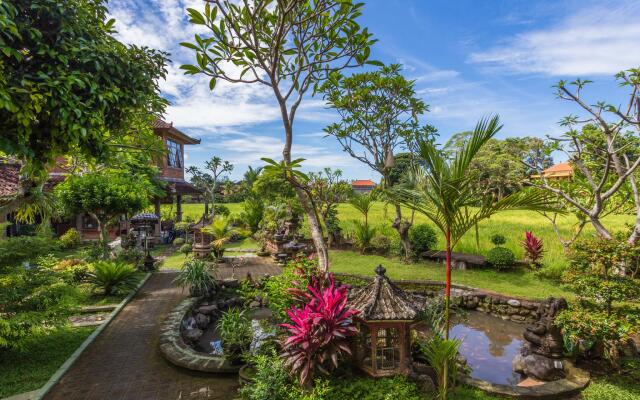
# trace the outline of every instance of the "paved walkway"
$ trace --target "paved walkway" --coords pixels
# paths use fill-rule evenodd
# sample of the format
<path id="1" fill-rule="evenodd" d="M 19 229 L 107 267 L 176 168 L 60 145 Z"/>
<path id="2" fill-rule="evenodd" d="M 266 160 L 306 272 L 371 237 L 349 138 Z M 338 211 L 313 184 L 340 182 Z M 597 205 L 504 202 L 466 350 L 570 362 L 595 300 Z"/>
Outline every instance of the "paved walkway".
<path id="1" fill-rule="evenodd" d="M 84 352 L 59 382 L 44 399 L 77 400 L 111 400 L 128 399 L 137 400 L 156 399 L 179 400 L 206 399 L 231 399 L 235 397 L 237 386 L 237 375 L 217 375 L 198 373 L 181 369 L 170 364 L 158 352 L 158 333 L 160 325 L 165 317 L 187 293 L 171 284 L 177 273 L 154 273 L 134 298 Z"/>

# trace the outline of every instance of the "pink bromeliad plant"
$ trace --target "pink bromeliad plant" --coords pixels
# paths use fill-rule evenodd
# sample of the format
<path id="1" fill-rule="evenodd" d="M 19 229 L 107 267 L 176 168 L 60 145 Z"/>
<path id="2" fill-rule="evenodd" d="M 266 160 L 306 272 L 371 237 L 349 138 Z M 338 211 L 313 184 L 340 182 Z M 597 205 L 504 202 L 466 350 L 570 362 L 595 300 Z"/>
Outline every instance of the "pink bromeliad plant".
<path id="1" fill-rule="evenodd" d="M 359 332 L 352 321 L 358 311 L 346 307 L 347 299 L 347 287 L 336 287 L 333 276 L 329 273 L 324 288 L 320 281 L 316 281 L 316 285 L 308 285 L 308 302 L 300 308 L 293 307 L 287 312 L 292 322 L 280 325 L 288 330 L 290 336 L 283 341 L 285 364 L 299 379 L 302 386 L 312 382 L 316 370 L 327 374 L 330 369 L 337 367 L 339 358 L 345 354 L 351 354 L 347 339 Z"/>
<path id="2" fill-rule="evenodd" d="M 542 240 L 534 236 L 531 231 L 525 231 L 525 238 L 522 243 L 525 253 L 527 259 L 531 261 L 534 265 L 538 266 L 544 252 L 544 248 Z"/>

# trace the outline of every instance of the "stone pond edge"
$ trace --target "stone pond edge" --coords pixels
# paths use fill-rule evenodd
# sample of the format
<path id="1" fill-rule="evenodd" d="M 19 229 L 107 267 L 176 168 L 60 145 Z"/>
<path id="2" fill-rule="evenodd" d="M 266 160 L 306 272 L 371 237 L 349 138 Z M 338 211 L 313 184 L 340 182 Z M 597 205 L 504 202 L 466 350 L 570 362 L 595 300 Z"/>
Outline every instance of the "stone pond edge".
<path id="1" fill-rule="evenodd" d="M 182 321 L 185 317 L 202 299 L 201 297 L 190 297 L 181 302 L 168 314 L 161 327 L 159 341 L 160 352 L 168 361 L 177 366 L 188 369 L 202 372 L 215 373 L 238 373 L 240 366 L 229 365 L 224 356 L 216 356 L 198 352 L 185 343 L 182 337 L 181 332 Z"/>
<path id="2" fill-rule="evenodd" d="M 116 307 L 102 324 L 95 329 L 64 363 L 60 366 L 43 387 L 39 389 L 35 399 L 40 400 L 55 386 L 77 360 L 84 351 L 111 322 L 132 299 L 146 282 L 153 273 L 148 272 L 143 278 L 132 292 L 123 300 Z"/>

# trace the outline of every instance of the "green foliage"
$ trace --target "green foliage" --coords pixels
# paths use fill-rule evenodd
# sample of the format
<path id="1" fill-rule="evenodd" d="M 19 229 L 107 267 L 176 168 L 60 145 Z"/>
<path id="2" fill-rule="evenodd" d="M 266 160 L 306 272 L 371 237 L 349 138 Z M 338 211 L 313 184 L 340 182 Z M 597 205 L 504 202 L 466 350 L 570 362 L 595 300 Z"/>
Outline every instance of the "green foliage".
<path id="1" fill-rule="evenodd" d="M 186 240 L 184 238 L 178 237 L 179 238 L 175 238 L 172 243 L 175 246 L 181 246 L 185 244 L 186 242 Z"/>
<path id="2" fill-rule="evenodd" d="M 61 244 L 61 247 L 67 249 L 75 248 L 81 244 L 82 240 L 79 232 L 74 228 L 70 228 L 62 235 L 61 235 L 59 239 Z"/>
<path id="3" fill-rule="evenodd" d="M 0 239 L 0 270 L 4 267 L 17 265 L 25 261 L 32 260 L 39 256 L 51 253 L 59 248 L 59 243 L 51 238 L 46 236 L 18 236 L 4 239 Z"/>
<path id="4" fill-rule="evenodd" d="M 82 260 L 70 258 L 70 259 L 56 260 L 53 270 L 60 274 L 61 278 L 66 282 L 70 284 L 78 284 L 86 281 L 89 273 L 89 265 Z"/>
<path id="5" fill-rule="evenodd" d="M 506 243 L 506 238 L 501 234 L 495 233 L 491 235 L 490 238 L 491 243 L 495 245 L 496 246 L 500 246 Z"/>
<path id="6" fill-rule="evenodd" d="M 412 400 L 421 400 L 425 398 L 423 393 L 416 384 L 406 377 L 402 376 L 395 376 L 388 378 L 355 377 L 348 379 L 335 379 L 331 384 L 327 399 L 336 400 L 350 400 L 354 399 L 363 400 L 389 400 L 393 399 Z"/>
<path id="7" fill-rule="evenodd" d="M 354 227 L 353 238 L 357 247 L 359 248 L 362 254 L 371 248 L 371 243 L 376 233 L 376 228 L 369 225 L 365 223 L 358 221 L 354 221 Z"/>
<path id="8" fill-rule="evenodd" d="M 231 360 L 238 360 L 241 355 L 248 350 L 253 338 L 253 331 L 250 318 L 246 314 L 245 310 L 241 310 L 236 308 L 231 308 L 222 314 L 218 322 L 217 327 L 225 354 L 225 356 Z"/>
<path id="9" fill-rule="evenodd" d="M 495 268 L 499 270 L 509 269 L 514 265 L 515 261 L 515 256 L 513 252 L 509 249 L 504 247 L 497 246 L 489 251 L 486 256 L 486 260 L 488 264 Z"/>
<path id="10" fill-rule="evenodd" d="M 263 219 L 265 211 L 265 207 L 263 201 L 257 196 L 250 196 L 245 199 L 243 206 L 243 210 L 240 217 L 243 222 L 249 230 L 252 235 L 257 232 Z"/>
<path id="11" fill-rule="evenodd" d="M 175 223 L 174 228 L 175 231 L 183 233 L 186 232 L 189 228 L 191 224 L 191 223 L 186 221 L 183 221 Z"/>
<path id="12" fill-rule="evenodd" d="M 211 264 L 199 259 L 192 259 L 185 262 L 179 274 L 173 282 L 182 286 L 189 287 L 190 293 L 194 296 L 202 296 L 210 294 L 218 285 L 213 277 L 216 271 L 216 267 L 215 264 Z"/>
<path id="13" fill-rule="evenodd" d="M 211 241 L 213 252 L 216 257 L 222 257 L 224 250 L 224 245 L 233 239 L 237 234 L 241 233 L 240 230 L 232 226 L 229 219 L 223 216 L 215 217 L 211 224 L 202 228 L 202 231 L 212 236 L 213 240 Z"/>
<path id="14" fill-rule="evenodd" d="M 371 242 L 371 246 L 378 252 L 382 254 L 388 254 L 391 249 L 392 243 L 389 237 L 385 235 L 377 234 L 372 238 Z"/>
<path id="15" fill-rule="evenodd" d="M 128 291 L 134 288 L 138 281 L 135 268 L 129 264 L 121 262 L 105 261 L 97 261 L 92 264 L 92 269 L 88 275 L 88 281 L 98 288 L 102 289 L 105 295 L 109 295 Z"/>
<path id="16" fill-rule="evenodd" d="M 271 311 L 276 322 L 284 322 L 288 320 L 287 310 L 297 302 L 296 298 L 289 289 L 298 289 L 305 293 L 311 277 L 317 273 L 317 264 L 312 260 L 305 258 L 300 258 L 289 261 L 280 275 L 270 277 L 264 282 L 262 290 L 263 296 L 268 302 Z"/>
<path id="17" fill-rule="evenodd" d="M 188 254 L 192 252 L 192 244 L 186 243 L 182 245 L 181 245 L 178 251 L 186 256 L 188 256 Z"/>
<path id="18" fill-rule="evenodd" d="M 0 6 L 0 24 L 2 31 L 0 50 L 4 56 L 0 69 L 0 128 L 3 133 L 0 139 L 0 150 L 27 162 L 28 166 L 41 171 L 59 155 L 72 153 L 104 159 L 114 138 L 127 134 L 133 118 L 139 114 L 161 113 L 166 103 L 159 95 L 158 81 L 166 76 L 166 55 L 148 48 L 124 45 L 113 37 L 113 20 L 107 20 L 106 2 L 102 0 L 90 1 L 74 0 L 61 2 L 52 0 L 2 2 Z"/>
<path id="19" fill-rule="evenodd" d="M 116 259 L 117 261 L 135 265 L 136 267 L 142 264 L 145 256 L 145 252 L 135 247 L 130 247 L 128 248 L 124 248 L 117 253 Z"/>
<path id="20" fill-rule="evenodd" d="M 65 324 L 68 316 L 75 309 L 74 305 L 78 296 L 77 288 L 64 282 L 62 278 L 50 268 L 32 266 L 27 269 L 19 269 L 12 273 L 0 275 L 0 348 L 22 348 L 29 337 L 34 334 Z"/>
<path id="21" fill-rule="evenodd" d="M 459 347 L 461 343 L 458 339 L 451 339 L 447 340 L 442 338 L 438 335 L 433 335 L 428 341 L 419 343 L 421 351 L 435 370 L 438 390 L 438 394 L 437 398 L 443 400 L 447 399 L 450 389 L 454 387 L 456 382 L 458 370 L 457 359 Z"/>
<path id="22" fill-rule="evenodd" d="M 409 238 L 414 259 L 420 259 L 423 253 L 434 249 L 437 243 L 437 236 L 435 231 L 429 224 L 414 224 L 409 230 Z"/>

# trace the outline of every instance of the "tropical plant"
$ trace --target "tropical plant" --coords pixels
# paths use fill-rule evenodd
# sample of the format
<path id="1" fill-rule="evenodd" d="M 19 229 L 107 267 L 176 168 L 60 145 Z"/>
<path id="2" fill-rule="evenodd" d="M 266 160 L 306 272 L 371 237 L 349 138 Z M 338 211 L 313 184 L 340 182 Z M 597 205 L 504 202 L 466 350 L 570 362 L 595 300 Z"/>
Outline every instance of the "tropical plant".
<path id="1" fill-rule="evenodd" d="M 363 215 L 365 225 L 368 225 L 368 218 L 369 214 L 375 203 L 377 197 L 374 192 L 369 192 L 371 193 L 355 195 L 349 200 L 349 204 L 352 206 Z"/>
<path id="2" fill-rule="evenodd" d="M 68 249 L 74 248 L 81 244 L 82 240 L 80 233 L 74 228 L 70 228 L 62 235 L 61 235 L 59 239 L 62 247 Z"/>
<path id="3" fill-rule="evenodd" d="M 217 328 L 219 333 L 226 358 L 232 363 L 237 363 L 241 358 L 242 354 L 248 351 L 252 341 L 254 332 L 252 328 L 251 321 L 246 314 L 246 311 L 235 308 L 231 308 L 222 314 L 218 322 Z"/>
<path id="4" fill-rule="evenodd" d="M 263 219 L 265 211 L 265 207 L 263 201 L 257 196 L 248 196 L 245 200 L 243 204 L 243 210 L 240 215 L 240 218 L 243 222 L 249 229 L 250 233 L 253 234 L 257 232 Z"/>
<path id="5" fill-rule="evenodd" d="M 446 255 L 445 318 L 446 328 L 445 339 L 448 339 L 451 284 L 451 251 L 468 230 L 477 226 L 479 222 L 488 218 L 498 212 L 510 210 L 556 210 L 549 205 L 546 195 L 540 192 L 531 190 L 515 192 L 496 201 L 492 198 L 484 198 L 481 193 L 476 192 L 470 184 L 469 166 L 482 146 L 502 128 L 497 115 L 490 119 L 483 119 L 476 126 L 470 138 L 453 157 L 446 156 L 432 141 L 417 139 L 420 161 L 424 166 L 422 171 L 423 181 L 419 186 L 420 190 L 396 189 L 389 193 L 402 203 L 427 217 L 444 234 Z"/>
<path id="6" fill-rule="evenodd" d="M 371 241 L 371 246 L 378 252 L 385 255 L 389 253 L 392 244 L 391 240 L 388 236 L 381 234 L 376 234 Z"/>
<path id="7" fill-rule="evenodd" d="M 530 261 L 534 266 L 539 266 L 544 252 L 544 247 L 542 239 L 538 238 L 530 231 L 525 231 L 525 239 L 521 242 L 524 249 L 526 259 Z"/>
<path id="8" fill-rule="evenodd" d="M 92 268 L 88 274 L 87 280 L 95 286 L 102 289 L 105 295 L 109 295 L 130 290 L 134 288 L 138 281 L 135 268 L 129 264 L 120 262 L 104 261 L 97 261 L 92 264 Z"/>
<path id="9" fill-rule="evenodd" d="M 213 276 L 216 272 L 216 268 L 215 264 L 211 264 L 199 259 L 193 259 L 185 262 L 179 274 L 174 280 L 174 282 L 184 287 L 188 287 L 192 296 L 197 297 L 210 295 L 217 286 L 217 283 Z"/>
<path id="10" fill-rule="evenodd" d="M 291 322 L 286 324 L 281 324 L 291 335 L 283 341 L 285 364 L 299 379 L 303 386 L 312 381 L 316 370 L 324 372 L 337 367 L 339 358 L 344 354 L 351 354 L 348 341 L 348 337 L 354 336 L 358 331 L 353 322 L 353 318 L 358 312 L 347 307 L 347 287 L 335 287 L 333 276 L 329 274 L 327 284 L 324 288 L 308 285 L 309 301 L 301 308 L 292 307 L 288 312 Z"/>
<path id="11" fill-rule="evenodd" d="M 488 251 L 486 256 L 486 260 L 488 264 L 494 267 L 499 270 L 502 270 L 510 268 L 514 265 L 515 261 L 515 256 L 513 252 L 509 249 L 501 246 L 496 246 Z"/>
<path id="12" fill-rule="evenodd" d="M 271 89 L 281 111 L 284 136 L 283 165 L 289 169 L 294 163 L 292 156 L 295 117 L 304 98 L 308 98 L 309 90 L 316 91 L 321 83 L 340 70 L 365 64 L 370 54 L 370 47 L 374 42 L 368 30 L 360 26 L 357 21 L 362 12 L 363 4 L 349 1 L 333 0 L 275 2 L 271 0 L 259 0 L 237 4 L 224 0 L 213 0 L 204 4 L 204 12 L 189 8 L 190 23 L 201 26 L 208 34 L 197 33 L 195 41 L 181 44 L 195 52 L 196 63 L 182 66 L 187 74 L 204 74 L 210 77 L 209 88 L 214 90 L 218 82 L 261 84 Z M 323 270 L 327 271 L 329 267 L 328 253 L 317 212 L 305 182 L 299 180 L 295 174 L 281 174 L 293 187 L 306 214 L 311 236 L 318 255 L 317 261 Z M 227 66 L 230 62 L 241 69 L 241 74 L 231 73 Z"/>
<path id="13" fill-rule="evenodd" d="M 419 342 L 420 349 L 429 362 L 431 366 L 435 371 L 438 388 L 438 393 L 437 398 L 441 400 L 446 400 L 450 389 L 454 387 L 456 382 L 458 367 L 457 362 L 458 350 L 461 343 L 458 339 L 445 339 L 438 335 L 433 335 L 429 340 L 425 341 Z"/>
<path id="14" fill-rule="evenodd" d="M 411 245 L 411 249 L 413 252 L 413 257 L 416 261 L 421 258 L 422 254 L 435 248 L 437 241 L 437 236 L 435 231 L 429 224 L 415 224 L 409 230 L 409 238 Z"/>
<path id="15" fill-rule="evenodd" d="M 499 246 L 504 244 L 506 243 L 506 239 L 504 235 L 496 233 L 497 234 L 491 234 L 489 240 L 490 238 L 491 243 L 495 245 L 495 246 Z"/>
<path id="16" fill-rule="evenodd" d="M 192 244 L 186 243 L 182 245 L 181 245 L 178 251 L 183 254 L 184 254 L 186 258 L 192 251 Z"/>
<path id="17" fill-rule="evenodd" d="M 212 223 L 202 229 L 203 232 L 212 236 L 213 240 L 211 243 L 213 252 L 216 257 L 219 258 L 224 254 L 224 245 L 233 239 L 235 235 L 240 233 L 240 231 L 231 225 L 229 219 L 223 216 L 219 216 L 214 219 Z"/>
<path id="18" fill-rule="evenodd" d="M 369 226 L 369 225 L 360 221 L 353 221 L 355 229 L 353 233 L 356 246 L 361 249 L 360 250 L 363 255 L 371 246 L 371 242 L 375 236 L 376 232 L 376 227 Z"/>

